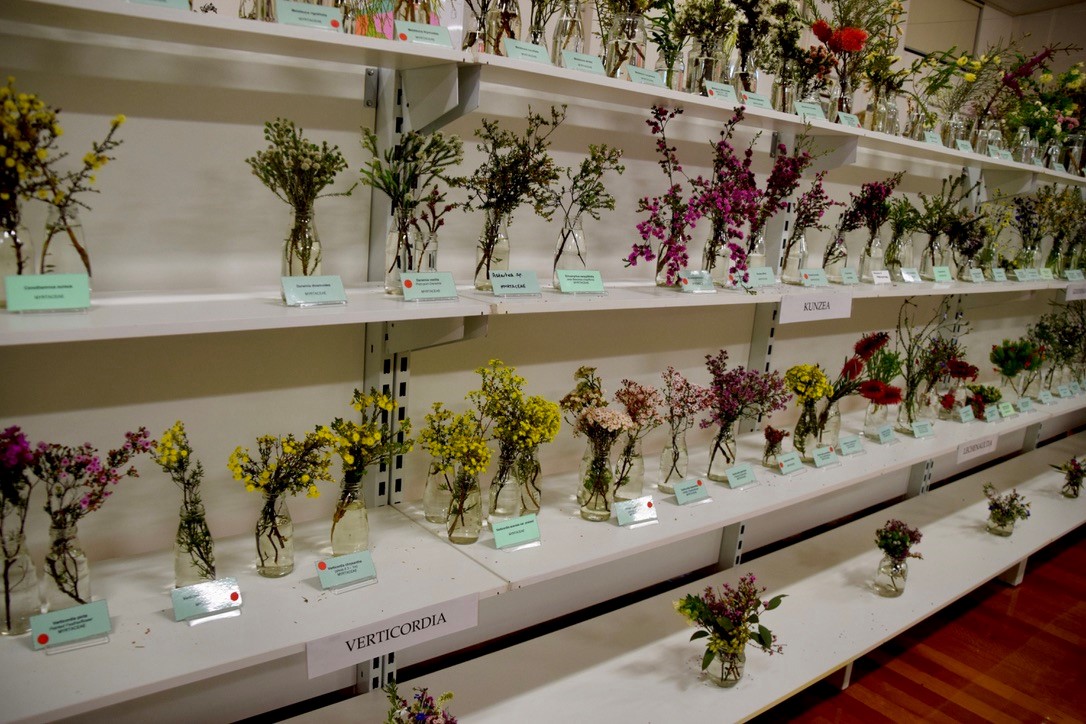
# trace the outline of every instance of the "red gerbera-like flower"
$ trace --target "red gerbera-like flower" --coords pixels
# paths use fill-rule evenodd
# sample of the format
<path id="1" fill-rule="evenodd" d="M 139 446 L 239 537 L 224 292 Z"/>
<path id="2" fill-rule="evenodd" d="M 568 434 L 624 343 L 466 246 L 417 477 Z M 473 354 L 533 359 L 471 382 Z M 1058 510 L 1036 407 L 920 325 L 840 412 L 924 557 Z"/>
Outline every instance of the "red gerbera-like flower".
<path id="1" fill-rule="evenodd" d="M 889 334 L 885 332 L 879 332 L 869 335 L 865 334 L 857 342 L 854 347 L 855 354 L 865 362 L 869 361 L 874 354 L 888 343 L 889 339 Z"/>
<path id="2" fill-rule="evenodd" d="M 823 43 L 827 43 L 831 37 L 833 33 L 831 26 L 824 20 L 817 20 L 812 26 L 812 30 L 817 39 Z"/>
<path id="3" fill-rule="evenodd" d="M 947 373 L 950 378 L 958 380 L 975 380 L 980 372 L 977 367 L 961 359 L 952 359 L 947 362 Z"/>
<path id="4" fill-rule="evenodd" d="M 884 383 L 879 380 L 867 380 L 860 385 L 859 390 L 860 395 L 875 405 L 887 405 L 900 404 L 902 398 L 902 394 L 900 388 Z"/>
<path id="5" fill-rule="evenodd" d="M 902 391 L 899 387 L 891 385 L 884 385 L 882 392 L 878 399 L 872 400 L 876 405 L 895 405 L 902 403 Z"/>
<path id="6" fill-rule="evenodd" d="M 833 32 L 827 44 L 833 52 L 843 52 L 856 53 L 862 51 L 865 43 L 868 37 L 868 33 L 860 28 L 846 27 Z"/>
<path id="7" fill-rule="evenodd" d="M 941 396 L 939 401 L 942 408 L 948 412 L 952 410 L 956 402 L 956 394 L 953 392 L 948 392 Z"/>
<path id="8" fill-rule="evenodd" d="M 863 371 L 864 365 L 864 360 L 857 356 L 854 356 L 846 361 L 842 369 L 841 375 L 850 381 L 856 380 Z"/>

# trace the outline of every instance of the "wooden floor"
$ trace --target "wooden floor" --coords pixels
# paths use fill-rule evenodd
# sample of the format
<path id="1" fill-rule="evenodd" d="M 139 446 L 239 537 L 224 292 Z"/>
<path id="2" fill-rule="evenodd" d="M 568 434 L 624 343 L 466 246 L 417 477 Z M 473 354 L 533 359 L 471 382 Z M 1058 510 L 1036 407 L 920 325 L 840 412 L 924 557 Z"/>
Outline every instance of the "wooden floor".
<path id="1" fill-rule="evenodd" d="M 942 722 L 1086 722 L 1086 526 L 1031 558 L 1023 583 L 1016 588 L 992 581 L 855 663 L 850 687 L 842 691 L 823 681 L 756 718 L 759 723 L 790 721 L 852 723 L 925 721 Z M 937 565 L 939 561 L 925 560 L 915 566 Z"/>

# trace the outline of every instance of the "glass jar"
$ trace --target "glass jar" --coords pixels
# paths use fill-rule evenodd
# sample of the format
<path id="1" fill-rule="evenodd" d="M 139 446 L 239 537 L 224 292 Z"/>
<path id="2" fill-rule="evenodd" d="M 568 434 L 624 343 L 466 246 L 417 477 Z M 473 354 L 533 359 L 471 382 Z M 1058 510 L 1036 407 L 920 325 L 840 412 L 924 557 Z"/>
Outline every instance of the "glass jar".
<path id="1" fill-rule="evenodd" d="M 869 402 L 865 415 L 863 427 L 863 435 L 869 439 L 879 441 L 879 429 L 895 421 L 896 417 L 895 405 L 879 405 Z"/>
<path id="2" fill-rule="evenodd" d="M 604 58 L 605 73 L 610 77 L 618 77 L 623 66 L 627 65 L 640 68 L 645 68 L 647 38 L 645 18 L 640 14 L 617 13 L 614 16 L 607 40 Z"/>
<path id="3" fill-rule="evenodd" d="M 686 433 L 685 428 L 677 432 L 669 433 L 660 457 L 660 481 L 657 486 L 660 491 L 667 494 L 674 494 L 674 486 L 686 477 L 688 465 L 688 452 L 686 440 Z"/>
<path id="4" fill-rule="evenodd" d="M 213 540 L 207 525 L 204 506 L 199 502 L 185 501 L 181 507 L 175 543 L 174 559 L 175 589 L 215 579 L 216 575 L 214 557 Z"/>
<path id="5" fill-rule="evenodd" d="M 77 206 L 73 206 L 67 209 L 62 219 L 56 207 L 50 206 L 45 229 L 46 237 L 43 243 L 39 263 L 39 274 L 86 274 L 91 277 L 91 265 L 88 247 Z"/>
<path id="6" fill-rule="evenodd" d="M 677 54 L 675 58 L 669 64 L 667 59 L 661 55 L 658 55 L 655 67 L 656 71 L 664 81 L 664 84 L 670 89 L 676 91 L 684 90 L 686 86 L 686 64 L 680 54 Z"/>
<path id="7" fill-rule="evenodd" d="M 445 524 L 448 518 L 452 495 L 445 473 L 435 470 L 432 465 L 425 484 L 423 499 L 424 516 L 428 522 Z"/>
<path id="8" fill-rule="evenodd" d="M 319 276 L 321 272 L 322 251 L 319 236 L 316 229 L 312 207 L 296 207 L 293 212 L 293 219 L 290 231 L 284 243 L 282 267 L 282 276 Z"/>
<path id="9" fill-rule="evenodd" d="M 437 271 L 438 246 L 438 236 L 436 231 L 423 230 L 413 233 L 414 255 L 414 261 L 418 272 L 428 273 Z"/>
<path id="10" fill-rule="evenodd" d="M 345 474 L 333 516 L 330 536 L 333 556 L 338 556 L 369 550 L 369 528 L 368 515 L 363 492 L 361 488 L 362 476 L 358 471 L 352 471 Z"/>
<path id="11" fill-rule="evenodd" d="M 897 597 L 903 593 L 908 575 L 908 565 L 906 559 L 896 559 L 885 554 L 878 565 L 873 584 L 875 591 L 882 597 Z"/>
<path id="12" fill-rule="evenodd" d="M 558 271 L 584 271 L 587 267 L 588 250 L 580 216 L 579 215 L 571 221 L 563 224 L 555 249 L 552 273 L 552 284 L 555 289 L 560 289 Z"/>
<path id="13" fill-rule="evenodd" d="M 581 518 L 594 522 L 608 521 L 611 516 L 611 505 L 613 498 L 613 476 L 610 461 L 610 446 L 602 442 L 591 441 L 592 455 L 582 479 L 581 486 L 584 491 L 580 509 Z"/>
<path id="14" fill-rule="evenodd" d="M 400 273 L 416 271 L 416 265 L 415 246 L 408 226 L 397 224 L 395 228 L 391 229 L 386 236 L 384 286 L 386 294 L 403 296 L 403 292 Z"/>
<path id="15" fill-rule="evenodd" d="M 3 588 L 3 595 L 0 601 L 0 635 L 19 635 L 30 631 L 30 617 L 41 613 L 41 604 L 35 567 L 26 548 L 25 535 L 21 533 L 5 534 L 3 545 L 2 577 L 0 575 L 0 584 Z"/>
<path id="16" fill-rule="evenodd" d="M 733 654 L 714 654 L 712 659 L 704 671 L 708 679 L 719 687 L 726 688 L 734 687 L 744 675 L 746 657 L 744 650 Z"/>
<path id="17" fill-rule="evenodd" d="M 722 39 L 713 39 L 702 41 L 695 39 L 688 54 L 686 82 L 686 92 L 701 95 L 708 95 L 704 85 L 704 81 L 719 82 L 723 73 L 723 67 L 726 62 L 726 57 L 724 53 L 724 44 Z"/>
<path id="18" fill-rule="evenodd" d="M 1008 537 L 1012 535 L 1014 529 L 1015 519 L 1005 522 L 998 521 L 994 516 L 990 516 L 986 524 L 986 528 L 988 532 L 994 535 L 1002 537 Z"/>
<path id="19" fill-rule="evenodd" d="M 50 526 L 50 546 L 45 558 L 44 567 L 45 576 L 43 597 L 48 611 L 55 611 L 91 602 L 91 579 L 88 561 L 80 543 L 76 526 L 72 525 L 67 527 Z"/>
<path id="20" fill-rule="evenodd" d="M 581 3 L 577 0 L 564 0 L 558 14 L 551 43 L 551 59 L 558 67 L 564 67 L 563 51 L 582 53 L 584 48 L 584 33 L 583 22 L 581 18 Z"/>
<path id="21" fill-rule="evenodd" d="M 255 534 L 258 560 L 257 565 L 257 573 L 262 576 L 273 578 L 285 576 L 293 571 L 294 558 L 293 524 L 284 495 L 265 495 L 264 502 L 255 527 Z"/>
<path id="22" fill-rule="evenodd" d="M 240 0 L 238 13 L 239 18 L 269 22 L 277 22 L 276 8 L 276 4 L 275 0 Z"/>
<path id="23" fill-rule="evenodd" d="M 520 495 L 521 514 L 539 513 L 541 506 L 541 466 L 538 456 L 538 447 L 521 453 L 517 458 L 513 467 L 513 478 Z"/>
<path id="24" fill-rule="evenodd" d="M 486 14 L 485 52 L 496 55 L 504 55 L 504 38 L 516 40 L 521 39 L 521 17 L 517 0 L 495 0 Z"/>
<path id="25" fill-rule="evenodd" d="M 33 253 L 29 231 L 22 225 L 17 224 L 9 229 L 0 229 L 0 306 L 6 305 L 6 286 L 3 279 L 8 276 L 35 273 Z"/>
<path id="26" fill-rule="evenodd" d="M 490 271 L 495 270 L 508 270 L 509 264 L 510 245 L 508 235 L 507 217 L 489 208 L 486 213 L 483 231 L 476 249 L 476 265 L 474 279 L 475 289 L 482 291 L 492 291 L 493 287 L 490 278 Z"/>
<path id="27" fill-rule="evenodd" d="M 645 476 L 645 465 L 642 450 L 642 439 L 635 433 L 626 433 L 618 459 L 614 466 L 614 484 L 615 488 L 613 497 L 615 501 L 633 500 L 642 496 Z"/>
<path id="28" fill-rule="evenodd" d="M 470 544 L 477 541 L 482 529 L 482 503 L 478 477 L 458 469 L 453 487 L 447 523 L 448 539 L 455 544 Z"/>
<path id="29" fill-rule="evenodd" d="M 736 458 L 735 423 L 727 423 L 719 426 L 711 445 L 707 475 L 711 481 L 723 482 L 727 480 L 726 470 L 734 463 Z"/>
<path id="30" fill-rule="evenodd" d="M 513 469 L 516 458 L 515 451 L 503 443 L 498 458 L 496 471 L 489 487 L 489 496 L 488 517 L 496 520 L 513 518 L 521 515 L 520 494 L 517 486 L 512 477 Z"/>
<path id="31" fill-rule="evenodd" d="M 787 252 L 782 261 L 781 280 L 787 284 L 800 285 L 802 281 L 801 269 L 806 268 L 808 260 L 808 252 L 805 235 L 801 232 L 792 244 L 791 250 Z"/>
<path id="32" fill-rule="evenodd" d="M 860 261 L 860 277 L 863 282 L 873 282 L 873 272 L 886 270 L 885 258 L 880 237 L 876 234 L 871 238 L 866 246 Z"/>

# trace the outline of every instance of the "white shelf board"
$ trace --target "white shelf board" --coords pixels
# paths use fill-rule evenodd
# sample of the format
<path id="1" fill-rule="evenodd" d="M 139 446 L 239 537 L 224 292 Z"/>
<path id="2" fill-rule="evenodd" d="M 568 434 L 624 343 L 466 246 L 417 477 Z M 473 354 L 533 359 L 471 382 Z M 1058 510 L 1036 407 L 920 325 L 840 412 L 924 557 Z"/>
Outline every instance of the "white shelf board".
<path id="1" fill-rule="evenodd" d="M 898 443 L 884 446 L 865 439 L 865 454 L 843 458 L 840 466 L 818 469 L 806 464 L 802 472 L 785 477 L 760 465 L 763 439 L 759 432 L 740 436 L 737 463 L 749 463 L 754 467 L 758 483 L 739 489 L 730 489 L 726 484 L 708 481 L 712 503 L 678 506 L 674 495 L 661 493 L 654 485 L 658 479 L 653 458 L 646 460 L 646 483 L 643 495 L 652 495 L 660 523 L 632 529 L 618 527 L 616 518 L 601 523 L 582 520 L 575 497 L 578 480 L 576 473 L 546 476 L 543 483 L 543 505 L 538 517 L 542 546 L 514 551 L 497 550 L 488 527 L 476 543 L 459 547 L 463 553 L 518 588 L 544 582 L 739 523 L 861 484 L 872 478 L 957 451 L 959 445 L 997 434 L 1002 436 L 1086 406 L 1086 396 L 1079 396 L 995 423 L 934 421 L 935 437 L 918 440 L 900 435 Z M 440 540 L 446 538 L 445 526 L 426 522 L 420 501 L 401 505 L 406 514 Z M 709 462 L 707 449 L 691 450 L 688 476 L 703 476 Z M 858 434 L 862 429 L 863 413 L 855 413 L 844 417 L 841 434 Z"/>
<path id="2" fill-rule="evenodd" d="M 405 302 L 402 297 L 385 294 L 383 283 L 369 283 L 364 288 L 347 289 L 348 305 L 298 308 L 284 306 L 279 290 L 230 293 L 94 293 L 90 310 L 71 313 L 0 313 L 0 346 L 228 332 L 456 317 L 480 316 L 489 313 L 488 305 L 468 298 L 445 302 Z"/>
<path id="3" fill-rule="evenodd" d="M 297 526 L 295 572 L 278 579 L 264 578 L 255 573 L 255 545 L 251 535 L 215 542 L 218 575 L 237 577 L 243 598 L 242 616 L 193 626 L 174 621 L 169 593 L 173 585 L 173 552 L 132 559 L 90 561 L 94 596 L 108 600 L 113 626 L 109 644 L 51 656 L 33 650 L 29 635 L 0 641 L 0 669 L 13 675 L 0 677 L 0 698 L 4 703 L 2 719 L 38 721 L 73 715 L 305 651 L 306 642 L 381 620 L 399 613 L 471 595 L 492 595 L 505 589 L 505 582 L 478 566 L 472 565 L 456 550 L 425 535 L 396 509 L 385 507 L 370 510 L 371 550 L 378 576 L 377 584 L 338 595 L 320 589 L 315 566 L 320 557 L 330 555 L 328 521 Z"/>
<path id="4" fill-rule="evenodd" d="M 709 721 L 740 721 L 753 717 L 882 644 L 1086 522 L 1086 501 L 1064 499 L 1059 492 L 1064 476 L 1048 467 L 1086 452 L 1086 434 L 1079 434 L 753 561 L 741 566 L 539 638 L 400 684 L 401 694 L 423 685 L 435 694 L 448 690 L 456 693 L 449 709 L 462 720 L 476 722 L 531 722 L 613 720 L 645 722 L 672 722 L 680 705 L 683 719 L 699 718 Z M 673 601 L 727 581 L 734 585 L 749 569 L 768 590 L 767 596 L 787 594 L 780 608 L 766 615 L 764 622 L 784 646 L 784 654 L 769 656 L 750 648 L 744 678 L 731 690 L 720 690 L 699 675 L 703 643 L 688 641 L 692 630 L 674 610 Z M 874 531 L 890 518 L 899 518 L 920 529 L 924 537 L 917 549 L 925 559 L 911 561 L 906 593 L 895 599 L 880 598 L 870 588 L 881 553 L 872 545 Z M 991 480 L 1001 492 L 1016 486 L 1032 505 L 1032 519 L 1019 523 L 1009 539 L 986 533 L 987 506 L 980 487 Z M 386 708 L 383 692 L 377 691 L 289 720 L 328 723 L 378 720 Z"/>

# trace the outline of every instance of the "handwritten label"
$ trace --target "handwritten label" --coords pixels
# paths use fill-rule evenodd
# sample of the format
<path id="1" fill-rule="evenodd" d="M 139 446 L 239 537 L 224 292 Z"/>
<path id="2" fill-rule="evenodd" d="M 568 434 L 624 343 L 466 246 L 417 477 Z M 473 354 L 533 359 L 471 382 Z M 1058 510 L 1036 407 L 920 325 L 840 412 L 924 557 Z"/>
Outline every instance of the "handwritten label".
<path id="1" fill-rule="evenodd" d="M 1001 421 L 1001 416 L 999 406 L 995 404 L 984 405 L 984 418 L 987 423 L 995 423 Z"/>
<path id="2" fill-rule="evenodd" d="M 1056 403 L 1051 392 L 1047 390 L 1044 390 L 1039 393 L 1039 402 L 1043 405 L 1050 405 Z"/>
<path id="3" fill-rule="evenodd" d="M 973 152 L 973 148 L 971 144 L 968 140 L 963 139 L 959 139 L 955 141 L 955 147 L 958 151 L 965 152 Z"/>
<path id="4" fill-rule="evenodd" d="M 983 283 L 985 279 L 984 273 L 982 269 L 974 268 L 970 268 L 969 273 L 971 283 Z"/>
<path id="5" fill-rule="evenodd" d="M 858 117 L 855 114 L 838 111 L 837 118 L 838 122 L 848 127 L 855 128 L 860 128 L 861 125 Z"/>
<path id="6" fill-rule="evenodd" d="M 855 285 L 859 283 L 859 278 L 855 269 L 847 267 L 841 270 L 841 283 L 844 285 Z"/>
<path id="7" fill-rule="evenodd" d="M 826 120 L 825 114 L 820 104 L 816 102 L 810 102 L 796 101 L 794 104 L 795 114 L 804 120 L 811 118 L 824 121 Z"/>
<path id="8" fill-rule="evenodd" d="M 496 296 L 541 296 L 541 288 L 534 270 L 491 270 L 490 279 L 492 286 L 492 293 Z"/>
<path id="9" fill-rule="evenodd" d="M 452 48 L 452 41 L 448 29 L 442 26 L 396 20 L 395 25 L 396 37 L 400 40 L 420 44 Z"/>
<path id="10" fill-rule="evenodd" d="M 733 86 L 710 81 L 704 81 L 704 86 L 709 97 L 730 102 L 733 104 L 738 104 L 738 98 Z"/>
<path id="11" fill-rule="evenodd" d="M 702 270 L 687 270 L 679 272 L 679 287 L 682 293 L 716 293 L 717 291 L 712 279 L 710 272 Z"/>
<path id="12" fill-rule="evenodd" d="M 1027 397 L 1023 397 L 1018 400 L 1017 404 L 1018 410 L 1022 413 L 1027 413 L 1032 412 L 1036 409 L 1033 406 L 1031 399 Z"/>
<path id="13" fill-rule="evenodd" d="M 949 266 L 937 266 L 933 268 L 933 278 L 935 282 L 945 283 L 954 281 Z"/>
<path id="14" fill-rule="evenodd" d="M 779 322 L 783 324 L 831 319 L 843 319 L 851 317 L 852 294 L 829 292 L 820 293 L 807 293 L 787 294 L 782 297 L 780 304 Z"/>
<path id="15" fill-rule="evenodd" d="M 1007 282 L 1006 272 L 1003 268 L 993 268 L 992 273 L 993 281 L 998 282 Z"/>
<path id="16" fill-rule="evenodd" d="M 801 282 L 803 286 L 810 287 L 822 287 L 828 285 L 828 280 L 825 271 L 819 268 L 807 268 L 800 271 Z"/>
<path id="17" fill-rule="evenodd" d="M 626 64 L 625 66 L 629 80 L 636 83 L 660 87 L 666 87 L 665 83 L 660 75 L 653 71 Z"/>
<path id="18" fill-rule="evenodd" d="M 916 268 L 901 268 L 901 280 L 905 283 L 921 283 L 922 280 L 918 271 Z"/>
<path id="19" fill-rule="evenodd" d="M 605 294 L 603 281 L 600 272 L 595 270 L 557 270 L 557 274 L 560 292 L 567 294 Z"/>
<path id="20" fill-rule="evenodd" d="M 975 415 L 973 409 L 970 405 L 964 405 L 956 409 L 960 423 L 972 423 L 975 419 Z"/>
<path id="21" fill-rule="evenodd" d="M 754 470 L 750 463 L 744 463 L 730 468 L 725 471 L 729 487 L 734 488 L 740 488 L 757 482 Z"/>
<path id="22" fill-rule="evenodd" d="M 651 495 L 631 500 L 618 502 L 613 505 L 616 514 L 619 526 L 625 526 L 657 520 L 657 512 Z"/>
<path id="23" fill-rule="evenodd" d="M 709 497 L 708 485 L 705 480 L 698 478 L 686 478 L 674 486 L 674 491 L 678 505 L 686 505 L 692 503 L 711 499 Z"/>
<path id="24" fill-rule="evenodd" d="M 1081 269 L 1067 269 L 1064 274 L 1066 281 L 1076 281 L 1080 282 L 1086 280 L 1086 277 Z"/>
<path id="25" fill-rule="evenodd" d="M 563 50 L 561 54 L 562 63 L 565 68 L 576 70 L 596 75 L 606 75 L 605 70 L 601 59 L 597 56 L 588 55 L 568 50 Z"/>
<path id="26" fill-rule="evenodd" d="M 339 8 L 319 6 L 290 0 L 275 0 L 278 23 L 296 26 L 316 28 L 324 30 L 341 31 L 341 12 Z"/>
<path id="27" fill-rule="evenodd" d="M 744 91 L 740 94 L 745 105 L 750 108 L 771 109 L 772 106 L 768 97 L 762 94 Z"/>
<path id="28" fill-rule="evenodd" d="M 935 436 L 932 423 L 926 419 L 922 421 L 915 421 L 911 423 L 911 428 L 914 438 L 921 439 Z"/>
<path id="29" fill-rule="evenodd" d="M 812 455 L 814 463 L 816 468 L 821 468 L 834 465 L 840 462 L 834 448 L 826 446 L 815 448 Z"/>
<path id="30" fill-rule="evenodd" d="M 874 270 L 872 273 L 872 283 L 876 285 L 884 285 L 892 283 L 890 272 L 887 270 Z"/>
<path id="31" fill-rule="evenodd" d="M 89 279 L 86 274 L 48 274 L 46 275 L 12 275 L 5 278 L 7 304 L 9 312 L 77 310 L 90 308 L 90 296 Z"/>
<path id="32" fill-rule="evenodd" d="M 875 433 L 878 444 L 889 444 L 896 441 L 896 436 L 893 424 L 887 423 L 876 428 Z"/>
<path id="33" fill-rule="evenodd" d="M 403 272 L 400 277 L 405 301 L 429 301 L 452 300 L 458 298 L 451 272 L 433 272 L 429 273 L 409 272 Z"/>
<path id="34" fill-rule="evenodd" d="M 942 146 L 943 144 L 941 138 L 939 134 L 933 131 L 924 131 L 924 141 L 928 144 Z"/>
<path id="35" fill-rule="evenodd" d="M 839 439 L 839 444 L 838 451 L 841 456 L 849 456 L 859 454 L 864 452 L 863 445 L 861 439 L 858 435 L 852 435 L 848 436 L 844 436 Z"/>
<path id="36" fill-rule="evenodd" d="M 281 278 L 282 291 L 285 305 L 295 307 L 304 307 L 347 304 L 347 299 L 341 278 L 336 274 L 326 276 L 285 276 Z"/>
<path id="37" fill-rule="evenodd" d="M 370 551 L 359 551 L 354 553 L 319 560 L 316 564 L 319 580 L 323 589 L 333 589 L 352 584 L 376 580 L 377 575 Z"/>
<path id="38" fill-rule="evenodd" d="M 749 288 L 759 288 L 776 284 L 776 277 L 772 268 L 761 266 L 763 267 L 755 267 L 748 269 L 748 280 L 745 286 Z"/>
<path id="39" fill-rule="evenodd" d="M 171 597 L 176 621 L 183 621 L 240 608 L 243 603 L 238 583 L 235 578 L 222 578 L 171 590 Z"/>
<path id="40" fill-rule="evenodd" d="M 540 533 L 536 514 L 529 514 L 522 516 L 498 522 L 492 522 L 491 526 L 494 535 L 495 545 L 498 549 L 503 549 L 522 546 L 540 541 Z"/>
<path id="41" fill-rule="evenodd" d="M 39 649 L 71 643 L 86 639 L 108 635 L 112 631 L 107 601 L 101 600 L 86 604 L 34 616 L 30 618 L 33 647 Z"/>
<path id="42" fill-rule="evenodd" d="M 960 444 L 957 449 L 957 463 L 959 464 L 985 455 L 995 451 L 998 439 L 998 435 L 991 435 L 986 437 Z"/>
<path id="43" fill-rule="evenodd" d="M 503 40 L 506 55 L 510 58 L 525 60 L 540 63 L 547 65 L 551 65 L 551 59 L 546 48 L 542 46 L 521 41 L 506 37 Z"/>
<path id="44" fill-rule="evenodd" d="M 790 475 L 803 469 L 802 461 L 798 453 L 792 451 L 778 456 L 778 472 L 782 475 Z"/>

